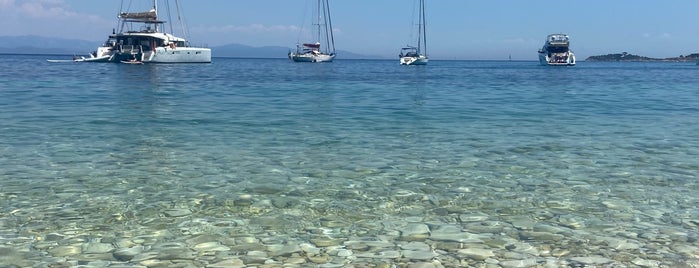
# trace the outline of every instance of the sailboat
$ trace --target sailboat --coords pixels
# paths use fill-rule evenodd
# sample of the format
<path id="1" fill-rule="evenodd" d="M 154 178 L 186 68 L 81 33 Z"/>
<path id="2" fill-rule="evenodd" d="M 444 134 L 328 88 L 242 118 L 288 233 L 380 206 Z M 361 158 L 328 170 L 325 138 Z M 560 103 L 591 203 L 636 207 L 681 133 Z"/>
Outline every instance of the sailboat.
<path id="1" fill-rule="evenodd" d="M 328 0 L 318 0 L 316 8 L 317 20 L 314 24 L 315 28 L 315 40 L 312 42 L 297 44 L 295 51 L 289 51 L 288 56 L 293 62 L 332 62 L 336 56 L 335 52 L 334 39 L 330 14 L 330 10 Z"/>
<path id="2" fill-rule="evenodd" d="M 113 54 L 109 56 L 110 61 L 130 63 L 136 62 L 149 63 L 211 63 L 211 48 L 191 46 L 188 40 L 165 32 L 165 27 L 166 21 L 160 20 L 158 14 L 158 0 L 153 0 L 153 8 L 146 12 L 121 12 L 118 16 L 120 24 L 119 31 L 110 35 L 108 43 L 114 45 L 111 49 Z M 179 0 L 175 0 L 178 14 L 178 18 L 182 18 L 179 14 Z M 184 26 L 180 19 L 180 25 L 184 33 Z M 169 25 L 172 33 L 172 24 Z M 104 57 L 104 54 L 100 54 L 99 57 Z M 140 28 L 132 28 L 135 25 Z"/>
<path id="3" fill-rule="evenodd" d="M 408 45 L 402 48 L 399 56 L 401 65 L 427 65 L 428 59 L 426 45 L 425 15 L 425 9 L 424 0 L 419 0 L 419 10 L 418 35 L 417 46 Z"/>

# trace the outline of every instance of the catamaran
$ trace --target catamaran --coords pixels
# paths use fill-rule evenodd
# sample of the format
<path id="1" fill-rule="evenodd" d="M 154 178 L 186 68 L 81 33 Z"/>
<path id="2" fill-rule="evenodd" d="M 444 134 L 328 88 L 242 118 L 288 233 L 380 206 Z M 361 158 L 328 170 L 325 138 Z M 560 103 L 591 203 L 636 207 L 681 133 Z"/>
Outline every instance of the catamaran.
<path id="1" fill-rule="evenodd" d="M 336 56 L 335 52 L 334 39 L 330 14 L 330 10 L 328 0 L 317 0 L 317 21 L 313 24 L 316 26 L 315 37 L 315 42 L 309 42 L 296 45 L 296 51 L 289 51 L 288 58 L 295 62 L 332 62 Z"/>
<path id="2" fill-rule="evenodd" d="M 118 16 L 120 25 L 118 31 L 114 30 L 105 43 L 100 46 L 87 57 L 74 57 L 73 62 L 119 62 L 132 64 L 149 63 L 211 63 L 211 48 L 191 46 L 189 42 L 184 38 L 176 36 L 172 33 L 164 32 L 166 21 L 160 20 L 158 14 L 158 0 L 152 0 L 152 9 L 146 12 L 120 12 Z M 177 16 L 181 18 L 179 11 L 179 0 L 174 0 L 177 10 Z M 180 25 L 183 33 L 185 28 L 180 19 Z M 169 0 L 161 0 L 169 7 Z M 62 60 L 47 60 L 51 62 L 62 62 Z M 171 32 L 173 28 L 170 22 Z"/>
<path id="3" fill-rule="evenodd" d="M 540 65 L 557 66 L 572 66 L 576 64 L 575 56 L 572 50 L 570 50 L 569 45 L 570 45 L 569 36 L 564 34 L 549 34 L 543 47 L 538 51 L 539 55 Z"/>
<path id="4" fill-rule="evenodd" d="M 211 63 L 211 49 L 209 48 L 192 46 L 185 38 L 179 37 L 164 31 L 166 21 L 160 20 L 158 14 L 158 0 L 153 0 L 153 7 L 150 11 L 144 12 L 121 12 L 118 17 L 120 22 L 120 26 L 118 32 L 109 37 L 114 40 L 112 49 L 113 53 L 110 57 L 110 61 L 116 62 L 133 61 L 139 61 L 145 63 Z M 175 0 L 175 4 L 178 12 L 178 18 L 181 18 L 179 11 L 179 0 Z M 180 19 L 180 26 L 184 34 L 184 25 Z M 132 28 L 135 25 L 140 28 Z M 170 24 L 171 31 L 172 33 L 172 24 Z"/>
<path id="5" fill-rule="evenodd" d="M 401 65 L 427 65 L 428 59 L 426 45 L 425 13 L 425 9 L 424 0 L 419 0 L 419 14 L 417 46 L 408 45 L 402 48 L 399 57 Z"/>

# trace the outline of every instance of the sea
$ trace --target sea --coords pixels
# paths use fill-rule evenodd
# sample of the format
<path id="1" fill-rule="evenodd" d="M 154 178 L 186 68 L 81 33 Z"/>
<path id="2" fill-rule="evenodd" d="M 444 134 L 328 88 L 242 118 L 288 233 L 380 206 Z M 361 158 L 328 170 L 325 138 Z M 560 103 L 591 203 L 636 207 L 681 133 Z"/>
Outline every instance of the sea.
<path id="1" fill-rule="evenodd" d="M 699 267 L 699 66 L 689 62 L 579 62 L 575 67 L 545 67 L 534 61 L 431 61 L 427 66 L 401 66 L 395 60 L 340 60 L 323 64 L 293 63 L 286 59 L 214 58 L 211 64 L 141 64 L 46 62 L 61 56 L 0 54 L 0 267 L 585 267 Z"/>

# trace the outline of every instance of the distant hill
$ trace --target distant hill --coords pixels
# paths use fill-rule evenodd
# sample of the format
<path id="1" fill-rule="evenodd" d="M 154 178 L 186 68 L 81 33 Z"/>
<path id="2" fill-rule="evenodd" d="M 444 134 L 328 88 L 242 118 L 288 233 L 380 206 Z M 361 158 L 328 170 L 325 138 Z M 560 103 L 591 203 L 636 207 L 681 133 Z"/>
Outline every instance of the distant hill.
<path id="1" fill-rule="evenodd" d="M 24 36 L 0 36 L 0 53 L 29 54 L 87 54 L 97 48 L 101 42 L 80 40 L 76 39 L 69 39 L 50 37 L 46 37 L 30 35 L 26 35 Z"/>
<path id="2" fill-rule="evenodd" d="M 102 42 L 39 36 L 29 35 L 23 36 L 0 36 L 0 53 L 13 54 L 53 54 L 68 55 L 72 54 L 85 55 L 95 50 Z M 259 58 L 286 58 L 290 48 L 277 46 L 271 46 L 255 47 L 238 44 L 229 44 L 227 45 L 212 47 L 212 56 L 217 57 Z M 337 59 L 380 59 L 383 57 L 378 56 L 364 55 L 341 50 L 337 50 Z"/>
<path id="3" fill-rule="evenodd" d="M 621 61 L 632 62 L 692 62 L 696 61 L 699 56 L 699 53 L 696 53 L 685 56 L 681 55 L 677 57 L 665 58 L 653 58 L 642 56 L 630 54 L 626 52 L 622 52 L 622 53 L 593 56 L 588 57 L 585 61 L 594 61 L 611 62 L 609 61 L 617 62 Z"/>

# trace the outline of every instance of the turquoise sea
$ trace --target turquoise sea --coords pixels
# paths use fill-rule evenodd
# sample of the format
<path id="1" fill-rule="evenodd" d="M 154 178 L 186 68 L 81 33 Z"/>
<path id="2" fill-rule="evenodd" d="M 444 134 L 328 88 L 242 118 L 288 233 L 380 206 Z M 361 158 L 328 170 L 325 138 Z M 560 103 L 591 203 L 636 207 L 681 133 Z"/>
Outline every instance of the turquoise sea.
<path id="1" fill-rule="evenodd" d="M 50 63 L 45 60 L 56 56 L 0 55 L 0 267 L 699 267 L 699 67 L 691 63 L 605 63 L 579 62 L 576 67 L 550 68 L 533 61 L 432 61 L 426 66 L 398 66 L 398 60 L 340 60 L 325 64 L 301 64 L 282 59 L 248 59 L 214 58 L 212 64 L 133 65 L 101 63 Z"/>

